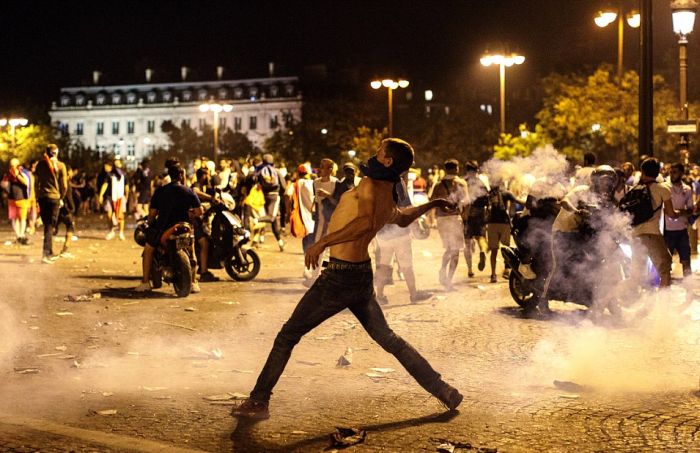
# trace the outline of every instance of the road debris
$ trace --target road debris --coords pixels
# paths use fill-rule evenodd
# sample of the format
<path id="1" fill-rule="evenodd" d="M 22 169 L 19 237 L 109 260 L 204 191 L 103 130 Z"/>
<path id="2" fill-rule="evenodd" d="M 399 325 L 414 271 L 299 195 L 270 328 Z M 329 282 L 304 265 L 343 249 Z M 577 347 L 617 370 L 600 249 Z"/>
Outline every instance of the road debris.
<path id="1" fill-rule="evenodd" d="M 55 350 L 65 352 L 67 349 L 68 348 L 64 345 L 60 345 L 62 346 L 58 346 L 54 348 Z"/>
<path id="2" fill-rule="evenodd" d="M 105 397 L 110 397 L 114 395 L 114 393 L 112 392 L 102 392 L 102 396 Z"/>
<path id="3" fill-rule="evenodd" d="M 322 363 L 318 362 L 301 360 L 297 360 L 297 363 L 305 365 L 312 366 L 320 365 Z"/>
<path id="4" fill-rule="evenodd" d="M 228 305 L 240 305 L 240 302 L 236 301 L 225 301 L 220 303 Z"/>
<path id="5" fill-rule="evenodd" d="M 495 450 L 490 448 L 480 447 L 474 448 L 471 443 L 466 442 L 462 442 L 438 438 L 434 438 L 430 440 L 441 443 L 435 448 L 439 452 L 453 452 L 457 449 L 462 449 L 469 450 L 474 449 L 479 452 L 484 452 L 487 450 Z"/>
<path id="6" fill-rule="evenodd" d="M 85 302 L 97 299 L 101 299 L 102 296 L 100 292 L 88 292 L 90 293 L 75 295 L 68 295 L 62 300 L 69 302 Z"/>
<path id="7" fill-rule="evenodd" d="M 374 367 L 376 368 L 370 368 L 370 370 L 375 372 L 380 373 L 386 374 L 395 372 L 395 370 L 391 368 L 378 368 Z"/>
<path id="8" fill-rule="evenodd" d="M 71 312 L 66 311 L 63 311 L 59 312 L 54 313 L 58 316 L 73 316 L 73 313 Z"/>
<path id="9" fill-rule="evenodd" d="M 361 429 L 353 428 L 336 427 L 336 432 L 330 435 L 331 444 L 331 448 L 344 448 L 362 443 L 363 443 L 366 437 L 366 431 Z"/>
<path id="10" fill-rule="evenodd" d="M 206 360 L 221 360 L 223 357 L 223 352 L 218 348 L 214 348 L 210 350 L 205 349 L 200 347 L 191 347 L 191 349 L 195 354 L 183 357 L 183 359 Z"/>
<path id="11" fill-rule="evenodd" d="M 19 374 L 38 374 L 41 370 L 37 367 L 14 367 L 14 371 Z"/>
<path id="12" fill-rule="evenodd" d="M 208 396 L 203 398 L 204 400 L 208 401 L 212 404 L 219 405 L 233 405 L 237 404 L 236 401 L 245 400 L 249 396 L 244 394 L 235 392 L 236 393 L 227 392 L 227 393 Z"/>
<path id="13" fill-rule="evenodd" d="M 183 310 L 187 312 L 192 312 L 196 311 L 196 308 L 192 307 L 187 307 Z"/>
<path id="14" fill-rule="evenodd" d="M 345 352 L 337 361 L 336 367 L 346 367 L 350 365 L 351 365 L 353 358 L 353 352 L 352 348 L 348 347 L 347 347 Z"/>
<path id="15" fill-rule="evenodd" d="M 155 387 L 141 386 L 140 388 L 147 391 L 151 392 L 156 391 L 167 390 L 167 387 Z"/>
<path id="16" fill-rule="evenodd" d="M 197 331 L 197 329 L 190 327 L 178 324 L 168 323 L 169 322 L 154 321 L 154 323 L 184 329 L 191 331 Z"/>
<path id="17" fill-rule="evenodd" d="M 568 392 L 577 393 L 583 392 L 587 391 L 587 388 L 581 385 L 574 382 L 568 381 L 562 381 L 554 380 L 553 385 L 557 388 Z"/>
<path id="18" fill-rule="evenodd" d="M 251 370 L 248 370 L 232 369 L 231 372 L 245 374 L 251 374 L 255 373 Z"/>
<path id="19" fill-rule="evenodd" d="M 454 453 L 455 449 L 455 445 L 452 444 L 448 442 L 446 442 L 437 446 L 436 451 L 442 453 Z"/>
<path id="20" fill-rule="evenodd" d="M 118 411 L 115 409 L 106 409 L 108 410 L 104 410 L 94 411 L 92 410 L 90 411 L 91 413 L 103 416 L 107 416 L 116 415 Z"/>

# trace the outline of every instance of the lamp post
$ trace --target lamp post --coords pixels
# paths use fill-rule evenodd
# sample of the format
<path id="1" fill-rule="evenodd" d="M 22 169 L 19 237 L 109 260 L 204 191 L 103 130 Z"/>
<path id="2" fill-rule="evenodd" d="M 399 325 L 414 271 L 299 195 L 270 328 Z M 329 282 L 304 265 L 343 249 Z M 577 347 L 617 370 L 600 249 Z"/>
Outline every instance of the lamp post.
<path id="1" fill-rule="evenodd" d="M 214 145 L 214 162 L 218 167 L 218 157 L 219 151 L 218 140 L 219 118 L 219 113 L 223 111 L 224 112 L 232 112 L 233 106 L 229 104 L 210 103 L 200 104 L 199 109 L 202 113 L 211 112 L 213 113 L 213 123 Z"/>
<path id="2" fill-rule="evenodd" d="M 673 26 L 673 30 L 679 37 L 679 105 L 681 112 L 682 120 L 687 121 L 689 117 L 687 97 L 687 46 L 688 42 L 687 37 L 693 30 L 697 6 L 697 0 L 675 0 L 671 3 Z M 683 160 L 687 161 L 688 157 L 689 139 L 689 133 L 681 133 L 679 143 L 679 151 Z"/>
<path id="3" fill-rule="evenodd" d="M 523 64 L 525 60 L 524 56 L 512 53 L 508 55 L 496 54 L 485 54 L 480 60 L 481 64 L 486 67 L 493 65 L 498 65 L 500 70 L 499 72 L 500 76 L 500 130 L 501 134 L 505 133 L 506 126 L 505 115 L 505 110 L 506 106 L 505 99 L 505 68 L 515 65 L 519 65 Z"/>
<path id="4" fill-rule="evenodd" d="M 624 22 L 625 16 L 621 7 L 617 9 L 604 9 L 598 12 L 598 13 L 594 19 L 595 24 L 600 28 L 604 28 L 617 20 L 618 34 L 618 53 L 617 72 L 618 80 L 621 80 L 623 75 L 624 69 L 623 57 L 624 51 Z M 632 28 L 639 28 L 641 24 L 641 16 L 639 10 L 633 10 L 626 15 L 627 24 Z"/>
<path id="5" fill-rule="evenodd" d="M 400 79 L 396 81 L 392 79 L 385 79 L 381 80 L 375 80 L 370 83 L 370 86 L 374 89 L 379 89 L 383 87 L 387 88 L 388 92 L 388 133 L 391 138 L 393 135 L 393 91 L 398 88 L 405 88 L 409 85 L 409 81 L 404 79 Z"/>

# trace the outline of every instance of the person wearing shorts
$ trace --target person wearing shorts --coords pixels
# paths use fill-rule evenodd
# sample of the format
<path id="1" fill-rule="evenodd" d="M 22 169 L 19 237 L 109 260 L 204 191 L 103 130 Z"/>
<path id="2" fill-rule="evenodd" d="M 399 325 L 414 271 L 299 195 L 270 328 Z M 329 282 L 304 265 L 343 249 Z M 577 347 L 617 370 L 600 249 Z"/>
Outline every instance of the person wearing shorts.
<path id="1" fill-rule="evenodd" d="M 28 240 L 26 236 L 28 212 L 31 206 L 30 193 L 32 189 L 31 184 L 31 174 L 21 166 L 17 157 L 10 160 L 10 169 L 3 183 L 7 183 L 8 199 L 8 216 L 16 236 L 16 242 L 21 245 L 28 245 Z"/>
<path id="2" fill-rule="evenodd" d="M 463 201 L 466 197 L 467 183 L 458 176 L 459 170 L 459 162 L 453 158 L 444 162 L 445 176 L 434 188 L 431 199 L 442 198 L 454 201 L 460 207 L 456 209 L 447 209 L 441 208 L 436 210 L 437 224 L 439 234 L 445 251 L 442 258 L 442 263 L 439 272 L 439 281 L 446 289 L 452 289 L 452 280 L 458 264 L 460 252 L 464 245 L 463 232 L 463 224 L 461 218 L 460 210 Z"/>
<path id="3" fill-rule="evenodd" d="M 509 191 L 501 190 L 498 185 L 494 185 L 488 195 L 490 209 L 487 221 L 487 227 L 488 247 L 490 251 L 491 279 L 491 283 L 497 283 L 496 270 L 497 258 L 501 244 L 506 245 L 510 245 L 510 217 L 507 203 L 517 201 L 513 194 Z M 509 271 L 506 267 L 503 274 L 503 278 L 509 278 Z"/>

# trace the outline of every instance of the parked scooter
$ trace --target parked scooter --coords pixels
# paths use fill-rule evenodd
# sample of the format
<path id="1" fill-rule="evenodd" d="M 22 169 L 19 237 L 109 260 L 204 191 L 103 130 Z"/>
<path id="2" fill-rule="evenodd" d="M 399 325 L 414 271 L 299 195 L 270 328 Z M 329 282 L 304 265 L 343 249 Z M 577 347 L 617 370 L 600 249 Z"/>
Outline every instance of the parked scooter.
<path id="1" fill-rule="evenodd" d="M 192 256 L 192 249 L 194 238 L 194 230 L 188 222 L 181 222 L 171 227 L 163 233 L 154 254 L 150 278 L 152 288 L 156 289 L 162 286 L 163 281 L 173 286 L 178 297 L 186 297 L 191 293 L 195 262 Z M 147 220 L 138 221 L 134 234 L 135 241 L 142 247 L 146 245 L 146 230 L 148 226 Z"/>
<path id="2" fill-rule="evenodd" d="M 237 281 L 250 281 L 257 276 L 261 268 L 261 261 L 256 251 L 248 247 L 250 240 L 250 232 L 243 227 L 241 219 L 234 213 L 235 203 L 230 194 L 218 191 L 215 196 L 215 201 L 206 211 L 204 215 L 205 222 L 209 220 L 210 228 L 210 241 L 207 262 L 209 269 L 220 269 L 224 267 L 231 278 Z"/>

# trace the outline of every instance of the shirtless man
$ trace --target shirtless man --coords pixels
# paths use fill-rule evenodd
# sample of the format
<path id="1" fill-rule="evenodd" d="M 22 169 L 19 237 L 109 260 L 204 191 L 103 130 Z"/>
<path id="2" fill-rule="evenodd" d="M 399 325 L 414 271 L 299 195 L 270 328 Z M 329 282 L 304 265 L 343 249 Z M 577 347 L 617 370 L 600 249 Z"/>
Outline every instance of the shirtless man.
<path id="1" fill-rule="evenodd" d="M 317 268 L 320 255 L 330 246 L 330 259 L 321 275 L 301 300 L 277 336 L 266 363 L 249 398 L 231 411 L 233 416 L 261 419 L 269 418 L 268 404 L 271 394 L 291 355 L 293 348 L 304 335 L 331 317 L 347 308 L 355 315 L 368 333 L 383 349 L 393 354 L 422 387 L 438 399 L 450 410 L 455 410 L 464 398 L 456 389 L 442 381 L 441 377 L 417 351 L 391 330 L 375 297 L 371 262 L 367 247 L 379 230 L 389 222 L 406 228 L 416 219 L 433 208 L 454 208 L 453 204 L 443 199 L 435 199 L 424 205 L 400 209 L 396 207 L 395 185 L 399 182 L 401 174 L 413 164 L 414 154 L 412 147 L 404 141 L 392 138 L 382 141 L 377 153 L 363 169 L 365 176 L 358 186 L 343 195 L 329 223 L 328 234 L 308 248 L 305 257 L 306 267 Z"/>

